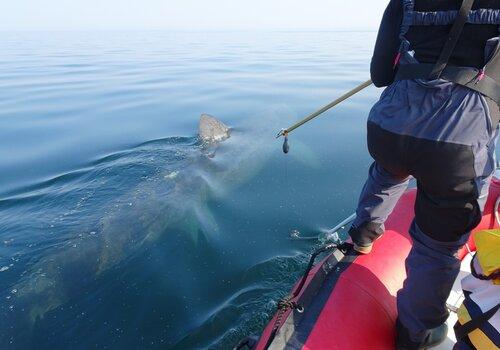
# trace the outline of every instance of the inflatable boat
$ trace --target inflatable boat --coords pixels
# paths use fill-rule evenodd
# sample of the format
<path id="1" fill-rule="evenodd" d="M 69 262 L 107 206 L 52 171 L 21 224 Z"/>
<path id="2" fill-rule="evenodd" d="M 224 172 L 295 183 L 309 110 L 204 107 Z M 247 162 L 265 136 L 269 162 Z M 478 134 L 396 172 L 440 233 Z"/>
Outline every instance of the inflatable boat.
<path id="1" fill-rule="evenodd" d="M 397 316 L 396 293 L 401 287 L 406 276 L 404 262 L 411 247 L 411 240 L 407 232 L 414 215 L 413 207 L 416 195 L 416 189 L 410 189 L 401 198 L 392 214 L 387 220 L 385 233 L 375 244 L 372 253 L 368 255 L 357 255 L 347 243 L 335 248 L 331 246 L 322 250 L 332 249 L 326 257 L 307 271 L 303 278 L 296 283 L 289 297 L 280 302 L 277 312 L 265 328 L 261 336 L 243 340 L 235 349 L 249 348 L 256 350 L 278 349 L 345 350 L 388 350 L 395 349 L 395 324 Z M 451 350 L 455 341 L 452 327 L 456 321 L 456 311 L 463 299 L 459 281 L 469 272 L 469 265 L 472 253 L 476 249 L 472 234 L 471 238 L 458 255 L 462 261 L 462 268 L 448 300 L 448 307 L 450 311 L 448 338 L 436 349 Z M 500 179 L 498 175 L 492 179 L 489 195 L 482 220 L 474 232 L 498 227 L 498 208 L 500 201 Z"/>

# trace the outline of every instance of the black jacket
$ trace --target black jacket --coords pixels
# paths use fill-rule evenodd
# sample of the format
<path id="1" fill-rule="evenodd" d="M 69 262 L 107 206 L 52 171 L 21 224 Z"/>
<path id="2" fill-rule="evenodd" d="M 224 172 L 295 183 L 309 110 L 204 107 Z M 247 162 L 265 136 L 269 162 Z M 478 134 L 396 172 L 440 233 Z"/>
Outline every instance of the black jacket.
<path id="1" fill-rule="evenodd" d="M 378 88 L 389 85 L 394 81 L 395 71 L 392 66 L 400 44 L 399 33 L 403 15 L 402 0 L 391 0 L 384 14 L 379 30 L 374 52 L 371 63 L 371 76 L 374 83 Z M 449 62 L 450 65 L 475 67 L 482 68 L 484 64 L 484 50 L 486 41 L 499 35 L 498 26 L 494 25 L 482 25 L 466 24 L 458 43 Z M 419 26 L 411 27 L 406 37 L 411 43 L 410 50 L 415 50 L 415 58 L 422 63 L 434 63 L 438 59 L 452 25 L 445 26 Z M 436 11 L 459 10 L 462 0 L 416 0 L 415 11 Z M 500 0 L 476 0 L 473 9 L 484 8 L 500 9 Z"/>

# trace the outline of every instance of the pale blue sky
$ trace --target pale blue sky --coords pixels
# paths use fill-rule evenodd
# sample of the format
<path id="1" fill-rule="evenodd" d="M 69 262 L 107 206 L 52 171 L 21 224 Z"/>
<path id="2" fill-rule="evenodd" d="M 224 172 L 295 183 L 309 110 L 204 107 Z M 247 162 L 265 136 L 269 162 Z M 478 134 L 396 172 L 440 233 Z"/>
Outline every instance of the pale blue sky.
<path id="1" fill-rule="evenodd" d="M 0 5 L 0 30 L 77 30 L 154 29 L 191 30 L 253 30 L 257 29 L 270 30 L 375 30 L 379 24 L 382 13 L 389 0 L 226 0 L 1 0 Z"/>

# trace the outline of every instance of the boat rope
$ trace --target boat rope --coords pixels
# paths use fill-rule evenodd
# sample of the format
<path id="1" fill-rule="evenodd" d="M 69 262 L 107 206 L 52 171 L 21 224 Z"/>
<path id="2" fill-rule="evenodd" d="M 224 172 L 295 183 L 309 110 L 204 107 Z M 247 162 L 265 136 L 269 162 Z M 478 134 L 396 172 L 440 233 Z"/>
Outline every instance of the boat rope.
<path id="1" fill-rule="evenodd" d="M 304 313 L 304 307 L 298 303 L 296 299 L 304 287 L 308 277 L 314 265 L 316 258 L 321 254 L 336 248 L 340 250 L 345 254 L 348 249 L 349 243 L 344 242 L 340 244 L 333 243 L 322 246 L 317 249 L 312 253 L 305 271 L 299 283 L 292 293 L 278 302 L 276 319 L 275 320 L 272 331 L 264 348 L 266 350 L 267 350 L 272 343 L 282 325 L 284 315 L 289 310 L 296 310 L 300 313 Z"/>
<path id="2" fill-rule="evenodd" d="M 327 105 L 309 115 L 300 121 L 289 127 L 285 129 L 283 129 L 277 134 L 276 139 L 282 136 L 284 137 L 283 150 L 284 154 L 289 152 L 288 134 L 299 127 L 322 114 L 364 89 L 373 84 L 371 79 L 362 83 L 341 96 L 336 99 Z"/>

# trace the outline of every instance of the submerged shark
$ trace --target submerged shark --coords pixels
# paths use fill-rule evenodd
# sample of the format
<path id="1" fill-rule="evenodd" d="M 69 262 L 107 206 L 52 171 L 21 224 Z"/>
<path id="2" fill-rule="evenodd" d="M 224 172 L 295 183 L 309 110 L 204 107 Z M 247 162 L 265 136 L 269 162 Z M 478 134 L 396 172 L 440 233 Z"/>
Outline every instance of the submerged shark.
<path id="1" fill-rule="evenodd" d="M 260 127 L 243 131 L 233 130 L 214 117 L 205 114 L 200 117 L 198 128 L 198 142 L 194 147 L 180 169 L 163 174 L 153 181 L 145 181 L 124 196 L 119 202 L 131 205 L 113 206 L 108 210 L 104 210 L 97 229 L 92 238 L 80 241 L 75 249 L 69 245 L 47 255 L 34 264 L 12 289 L 16 291 L 9 302 L 12 306 L 14 319 L 0 315 L 0 329 L 13 329 L 12 324 L 22 321 L 22 325 L 14 329 L 29 332 L 32 326 L 49 312 L 61 306 L 70 300 L 71 295 L 75 295 L 106 272 L 134 256 L 142 248 L 154 243 L 160 236 L 173 229 L 184 232 L 190 236 L 194 244 L 201 238 L 206 241 L 219 232 L 216 220 L 210 212 L 207 203 L 211 198 L 228 196 L 233 189 L 247 182 L 259 172 L 276 150 L 275 145 L 267 140 L 272 140 L 275 128 L 269 127 L 267 119 L 265 133 Z M 8 340 L 4 336 L 0 331 L 0 344 Z M 270 138 L 266 135 L 268 129 Z"/>
<path id="2" fill-rule="evenodd" d="M 245 181 L 263 165 L 271 152 L 263 152 L 262 143 L 239 133 L 232 135 L 231 129 L 213 116 L 203 114 L 200 118 L 198 126 L 198 142 L 189 146 L 189 150 L 179 169 L 158 175 L 153 181 L 144 181 L 130 192 L 124 194 L 117 202 L 128 204 L 123 206 L 110 202 L 109 208 L 102 211 L 102 216 L 93 236 L 83 240 L 76 239 L 63 247 L 48 253 L 33 265 L 8 292 L 8 308 L 4 307 L 0 319 L 0 329 L 12 329 L 13 324 L 22 323 L 16 330 L 23 329 L 27 332 L 36 321 L 68 301 L 73 294 L 77 295 L 82 286 L 87 285 L 104 273 L 129 258 L 142 247 L 155 241 L 168 230 L 177 229 L 186 232 L 196 243 L 201 235 L 205 238 L 218 230 L 216 221 L 208 209 L 207 202 L 210 196 L 223 195 L 233 187 Z M 0 344 L 6 343 L 8 335 L 0 331 Z M 223 148 L 221 143 L 231 143 Z M 213 156 L 217 149 L 217 157 Z"/>

